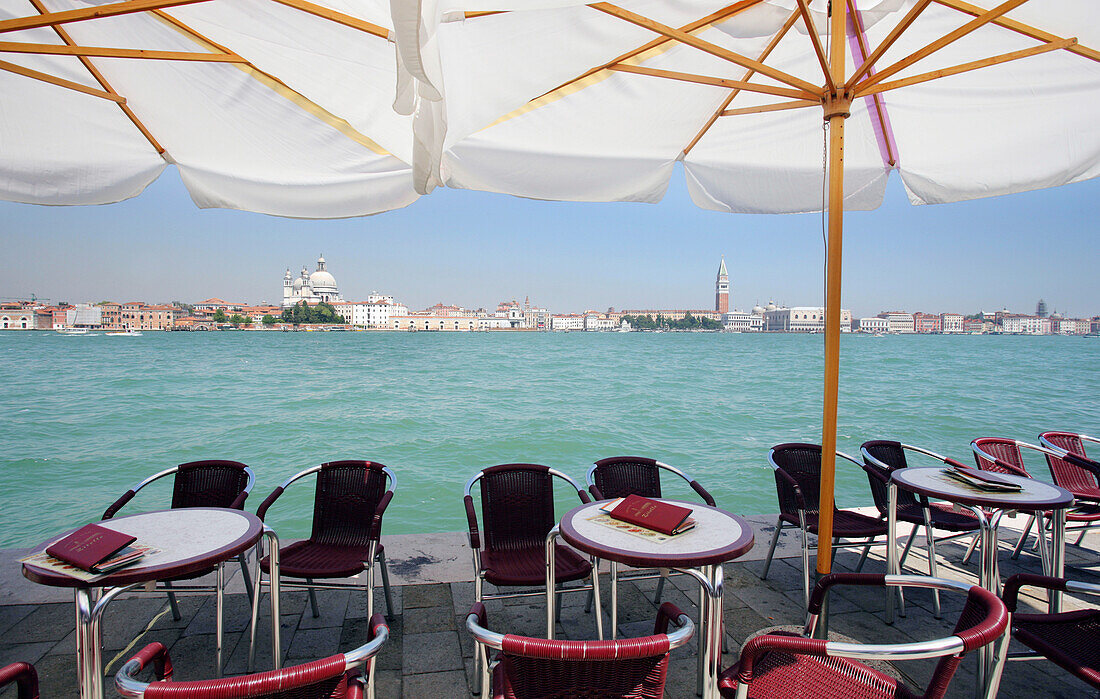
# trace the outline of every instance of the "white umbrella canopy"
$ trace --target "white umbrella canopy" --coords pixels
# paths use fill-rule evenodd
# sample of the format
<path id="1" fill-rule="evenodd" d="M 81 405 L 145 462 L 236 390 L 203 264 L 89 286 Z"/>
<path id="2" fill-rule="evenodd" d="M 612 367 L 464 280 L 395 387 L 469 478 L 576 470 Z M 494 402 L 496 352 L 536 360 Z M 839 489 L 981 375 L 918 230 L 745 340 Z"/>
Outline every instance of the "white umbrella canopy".
<path id="1" fill-rule="evenodd" d="M 323 4 L 296 0 L 129 0 L 99 3 L 76 0 L 0 0 L 0 198 L 38 204 L 101 204 L 134 197 L 173 163 L 196 204 L 302 218 L 332 218 L 371 214 L 408 205 L 417 198 L 411 180 L 411 119 L 392 110 L 396 64 L 388 5 L 378 0 L 323 0 Z"/>
<path id="2" fill-rule="evenodd" d="M 1100 8 L 1093 0 L 1006 0 L 997 5 L 956 0 L 633 0 L 584 4 L 560 0 L 392 0 L 405 97 L 394 106 L 415 116 L 414 175 L 419 192 L 440 184 L 557 201 L 658 201 L 677 162 L 682 162 L 692 199 L 701 207 L 729 212 L 784 213 L 829 210 L 822 445 L 823 452 L 818 573 L 829 573 L 837 415 L 843 211 L 878 207 L 890 172 L 897 169 L 912 203 L 941 203 L 1013 193 L 1089 179 L 1100 174 Z"/>

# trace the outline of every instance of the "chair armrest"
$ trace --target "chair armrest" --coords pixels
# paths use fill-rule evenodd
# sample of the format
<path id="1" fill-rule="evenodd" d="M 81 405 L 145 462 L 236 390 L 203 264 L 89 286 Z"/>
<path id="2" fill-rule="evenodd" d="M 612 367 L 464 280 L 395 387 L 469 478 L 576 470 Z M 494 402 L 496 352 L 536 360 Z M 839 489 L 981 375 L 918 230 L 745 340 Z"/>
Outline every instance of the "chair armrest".
<path id="1" fill-rule="evenodd" d="M 863 470 L 871 477 L 885 485 L 889 484 L 890 478 L 890 473 L 883 473 L 879 467 L 865 463 L 862 466 Z"/>
<path id="2" fill-rule="evenodd" d="M 152 661 L 155 676 L 158 681 L 171 681 L 173 673 L 173 668 L 167 648 L 161 642 L 154 642 L 147 645 L 127 662 L 119 671 L 119 675 L 135 681 L 137 674 L 144 670 Z"/>
<path id="3" fill-rule="evenodd" d="M 780 508 L 782 509 L 784 497 L 784 490 L 789 490 L 793 493 L 798 510 L 806 510 L 805 501 L 802 492 L 796 480 L 780 467 L 775 467 L 774 472 L 777 487 L 780 491 Z"/>
<path id="4" fill-rule="evenodd" d="M 243 490 L 234 500 L 230 505 L 230 509 L 242 510 L 245 502 L 249 494 L 249 490 Z"/>
<path id="5" fill-rule="evenodd" d="M 1019 590 L 1024 587 L 1038 587 L 1046 589 L 1072 593 L 1100 595 L 1100 584 L 1071 581 L 1067 579 L 1026 573 L 1021 573 L 1010 576 L 1005 583 L 1002 598 L 1009 612 L 1015 613 L 1017 607 Z"/>
<path id="6" fill-rule="evenodd" d="M 689 483 L 693 490 L 703 498 L 707 505 L 712 507 L 716 506 L 715 500 L 705 488 L 695 480 L 690 480 Z"/>
<path id="7" fill-rule="evenodd" d="M 260 505 L 256 513 L 258 518 L 263 521 L 269 508 L 281 495 L 284 491 L 284 486 L 277 486 L 272 492 Z"/>
<path id="8" fill-rule="evenodd" d="M 468 614 L 476 616 L 478 625 L 483 627 L 487 627 L 487 610 L 483 602 L 475 602 L 472 606 Z"/>
<path id="9" fill-rule="evenodd" d="M 587 504 L 591 503 L 592 499 L 586 491 L 582 488 L 578 487 L 577 490 L 578 495 L 582 503 Z"/>
<path id="10" fill-rule="evenodd" d="M 598 488 L 594 483 L 593 485 L 589 486 L 589 491 L 593 499 L 597 501 L 604 500 L 606 499 Z"/>
<path id="11" fill-rule="evenodd" d="M 394 494 L 392 490 L 387 490 L 383 495 L 378 504 L 372 518 L 370 534 L 371 539 L 377 541 L 380 537 L 383 517 L 384 513 Z"/>
<path id="12" fill-rule="evenodd" d="M 468 521 L 470 545 L 475 551 L 480 549 L 480 538 L 475 510 L 472 496 L 467 495 L 463 498 Z"/>
<path id="13" fill-rule="evenodd" d="M 654 635 L 663 634 L 667 634 L 670 621 L 679 624 L 679 620 L 684 614 L 676 605 L 670 602 L 664 602 L 659 608 L 654 627 Z"/>
<path id="14" fill-rule="evenodd" d="M 31 664 L 24 662 L 15 662 L 0 669 L 0 689 L 12 682 L 17 682 L 17 699 L 38 699 L 38 678 L 35 669 Z"/>
<path id="15" fill-rule="evenodd" d="M 364 681 L 361 677 L 357 676 L 348 680 L 347 691 L 345 695 L 346 699 L 363 699 L 365 695 L 364 692 Z"/>
<path id="16" fill-rule="evenodd" d="M 105 520 L 111 518 L 126 504 L 135 497 L 136 493 L 135 489 L 130 489 L 111 505 L 107 509 L 103 514 L 101 519 Z"/>
<path id="17" fill-rule="evenodd" d="M 1090 472 L 1100 480 L 1100 464 L 1088 458 L 1072 452 L 1068 452 L 1061 457 L 1064 461 L 1084 469 Z"/>

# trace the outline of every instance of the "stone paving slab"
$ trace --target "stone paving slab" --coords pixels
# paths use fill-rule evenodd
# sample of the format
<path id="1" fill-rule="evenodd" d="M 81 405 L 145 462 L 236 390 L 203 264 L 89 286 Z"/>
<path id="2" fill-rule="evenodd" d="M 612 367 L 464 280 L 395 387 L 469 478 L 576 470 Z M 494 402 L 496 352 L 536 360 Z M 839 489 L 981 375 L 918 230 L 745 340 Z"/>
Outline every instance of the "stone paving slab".
<path id="1" fill-rule="evenodd" d="M 468 698 L 474 682 L 474 646 L 463 625 L 474 595 L 465 533 L 385 538 L 394 589 L 395 617 L 390 621 L 391 638 L 376 660 L 377 697 Z M 16 565 L 0 565 L 0 665 L 24 658 L 39 668 L 43 697 L 75 697 L 72 592 L 39 587 L 23 580 Z M 214 605 L 212 595 L 180 595 L 182 618 L 174 621 L 163 594 L 121 596 L 109 606 L 104 622 L 107 696 L 113 696 L 112 677 L 122 663 L 152 639 L 168 644 L 178 679 L 210 678 L 214 667 Z M 783 533 L 767 580 L 762 580 L 763 562 L 774 528 L 774 516 L 752 517 L 758 545 L 742 560 L 725 567 L 724 611 L 728 650 L 721 662 L 732 665 L 743 642 L 763 628 L 803 624 L 800 536 L 794 529 Z M 295 664 L 356 647 L 367 639 L 369 612 L 363 591 L 318 591 L 319 616 L 314 618 L 304 591 L 285 591 L 281 606 L 283 664 Z M 906 615 L 891 626 L 883 624 L 884 593 L 840 588 L 831 604 L 830 631 L 869 643 L 904 642 L 949 634 L 962 603 L 960 595 L 942 595 L 943 619 L 934 618 L 931 593 L 915 590 L 906 596 Z M 1008 664 L 1002 685 L 1002 697 L 1077 697 L 1089 695 L 1088 687 L 1047 661 Z M 653 599 L 658 580 L 620 580 L 618 627 L 620 638 L 650 634 L 657 607 Z M 498 631 L 540 636 L 545 630 L 544 598 L 540 596 L 488 602 L 489 625 Z M 226 599 L 225 674 L 244 674 L 248 655 L 248 605 L 239 580 Z M 584 611 L 586 593 L 565 594 L 556 631 L 559 637 L 579 640 L 595 638 L 595 616 Z M 671 699 L 695 697 L 696 642 L 671 653 L 666 696 Z M 963 565 L 966 539 L 937 547 L 939 575 L 975 583 L 978 557 Z M 1079 580 L 1100 582 L 1100 562 L 1095 554 L 1100 534 L 1089 534 L 1084 548 L 1067 547 L 1068 576 Z M 673 575 L 666 580 L 662 601 L 670 601 L 697 617 L 698 587 L 689 576 Z M 1001 534 L 1001 576 L 1039 569 L 1038 557 L 1026 552 L 1015 562 L 1008 556 L 1018 534 L 1009 529 Z M 257 669 L 271 668 L 269 608 L 265 599 L 260 606 Z M 966 658 L 951 686 L 949 697 L 973 697 L 976 659 Z M 912 685 L 923 687 L 934 667 L 934 661 L 898 663 L 895 670 Z M 915 573 L 928 570 L 920 535 L 906 567 Z M 838 552 L 835 570 L 852 570 L 858 562 L 859 550 Z M 885 569 L 884 549 L 873 550 L 863 570 L 876 573 Z M 1038 608 L 1046 602 L 1041 593 L 1027 592 L 1024 603 Z M 1066 608 L 1094 608 L 1095 602 L 1066 598 Z M 375 611 L 386 611 L 380 586 L 375 591 Z M 15 560 L 22 551 L 0 551 L 0 560 Z M 0 692 L 0 699 L 14 698 L 13 692 Z M 1024 517 L 1007 523 L 1023 525 Z"/>

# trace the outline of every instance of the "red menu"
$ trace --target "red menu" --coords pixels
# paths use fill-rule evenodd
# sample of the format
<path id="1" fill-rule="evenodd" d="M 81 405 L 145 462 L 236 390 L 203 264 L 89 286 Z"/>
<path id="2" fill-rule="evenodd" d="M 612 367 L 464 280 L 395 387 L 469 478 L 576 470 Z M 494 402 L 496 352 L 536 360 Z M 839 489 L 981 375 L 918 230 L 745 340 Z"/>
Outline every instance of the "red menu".
<path id="1" fill-rule="evenodd" d="M 82 569 L 90 571 L 98 564 L 106 560 L 119 551 L 135 541 L 136 537 L 122 533 L 94 524 L 88 524 L 48 547 L 45 552 L 53 557 Z"/>
<path id="2" fill-rule="evenodd" d="M 684 525 L 692 511 L 690 509 L 658 501 L 632 494 L 627 497 L 609 513 L 611 517 L 666 534 L 671 535 L 678 533 L 679 528 Z"/>

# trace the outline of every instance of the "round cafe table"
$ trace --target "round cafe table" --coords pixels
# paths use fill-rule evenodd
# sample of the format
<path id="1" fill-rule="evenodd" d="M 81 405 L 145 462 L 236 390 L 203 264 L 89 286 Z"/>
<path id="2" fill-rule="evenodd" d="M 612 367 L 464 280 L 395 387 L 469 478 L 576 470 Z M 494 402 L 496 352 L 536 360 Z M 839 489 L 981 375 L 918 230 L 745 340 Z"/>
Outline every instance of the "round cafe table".
<path id="1" fill-rule="evenodd" d="M 144 556 L 139 562 L 92 581 L 84 581 L 27 563 L 23 564 L 23 575 L 33 582 L 49 586 L 73 588 L 75 596 L 77 661 L 80 696 L 84 699 L 103 699 L 102 632 L 100 623 L 104 609 L 117 595 L 137 585 L 202 572 L 254 546 L 263 534 L 263 523 L 253 514 L 239 510 L 218 508 L 182 508 L 131 515 L 98 522 L 100 526 L 137 537 L 137 543 L 154 547 L 161 551 Z M 55 537 L 36 549 L 41 551 L 61 537 Z M 272 589 L 273 608 L 279 591 Z"/>
<path id="2" fill-rule="evenodd" d="M 997 526 L 1004 512 L 1017 511 L 1028 512 L 1053 511 L 1053 547 L 1049 575 L 1063 577 L 1064 566 L 1065 510 L 1075 502 L 1072 493 L 1057 486 L 1026 477 L 1003 474 L 996 475 L 1021 485 L 1020 491 L 985 491 L 958 481 L 945 473 L 946 469 L 938 467 L 900 469 L 893 471 L 888 487 L 888 574 L 899 574 L 897 542 L 897 489 L 901 488 L 921 496 L 955 503 L 972 512 L 979 522 L 982 548 L 979 583 L 984 588 L 997 594 L 999 583 L 997 576 Z M 980 692 L 994 660 L 991 647 L 986 646 L 979 650 L 978 687 Z M 895 596 L 891 594 L 887 596 L 886 623 L 894 623 Z M 1050 612 L 1055 613 L 1060 610 L 1060 593 L 1051 591 L 1049 599 Z"/>
<path id="3" fill-rule="evenodd" d="M 607 501 L 586 504 L 569 511 L 547 537 L 547 604 L 548 637 L 552 637 L 554 628 L 554 537 L 559 536 L 576 549 L 601 559 L 639 568 L 671 568 L 690 575 L 700 584 L 699 657 L 699 677 L 698 692 L 705 697 L 718 697 L 717 680 L 721 662 L 723 573 L 722 564 L 744 555 L 754 546 L 753 530 L 747 521 L 737 515 L 705 505 L 660 499 L 666 502 L 690 508 L 697 525 L 692 530 L 663 541 L 645 537 L 592 520 L 602 514 L 598 508 Z M 611 615 L 613 629 L 617 621 L 616 586 L 612 585 Z M 601 612 L 597 592 L 597 613 Z"/>

